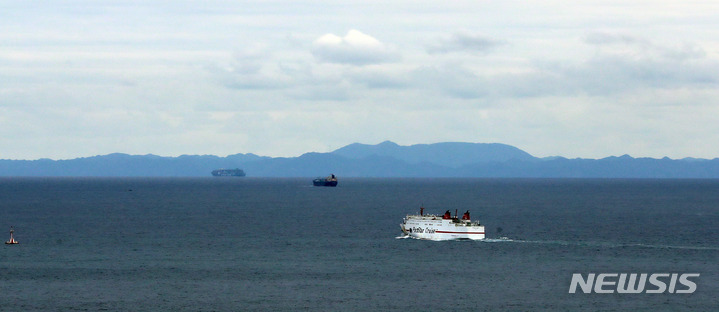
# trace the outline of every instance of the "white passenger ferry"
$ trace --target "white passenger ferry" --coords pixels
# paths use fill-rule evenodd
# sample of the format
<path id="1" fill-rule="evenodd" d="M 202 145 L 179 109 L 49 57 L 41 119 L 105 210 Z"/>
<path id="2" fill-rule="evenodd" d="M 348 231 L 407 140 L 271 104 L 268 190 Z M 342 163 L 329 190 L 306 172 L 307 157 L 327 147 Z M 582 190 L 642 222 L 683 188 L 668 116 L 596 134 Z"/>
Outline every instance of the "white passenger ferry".
<path id="1" fill-rule="evenodd" d="M 448 209 L 443 215 L 424 214 L 424 208 L 421 206 L 419 215 L 407 215 L 404 219 L 402 224 L 400 224 L 402 232 L 411 237 L 415 238 L 431 240 L 448 240 L 463 239 L 480 240 L 485 238 L 485 227 L 477 221 L 471 221 L 469 211 L 465 212 L 460 220 L 457 216 L 457 211 L 453 217 Z"/>

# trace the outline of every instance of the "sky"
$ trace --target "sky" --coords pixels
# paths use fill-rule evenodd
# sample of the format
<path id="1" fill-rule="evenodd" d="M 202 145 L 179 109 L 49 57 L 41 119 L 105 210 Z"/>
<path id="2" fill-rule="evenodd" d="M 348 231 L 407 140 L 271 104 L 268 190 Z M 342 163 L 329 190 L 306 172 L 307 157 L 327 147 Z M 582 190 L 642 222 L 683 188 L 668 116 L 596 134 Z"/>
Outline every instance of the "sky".
<path id="1" fill-rule="evenodd" d="M 352 143 L 376 144 L 388 140 L 404 145 L 444 142 L 505 143 L 540 157 L 598 158 L 628 154 L 635 157 L 719 158 L 719 1 L 452 1 L 402 0 L 322 1 L 108 0 L 26 1 L 0 0 L 0 159 L 66 159 L 116 153 L 165 156 L 250 153 L 278 157 L 298 156 L 306 152 L 328 152 Z"/>

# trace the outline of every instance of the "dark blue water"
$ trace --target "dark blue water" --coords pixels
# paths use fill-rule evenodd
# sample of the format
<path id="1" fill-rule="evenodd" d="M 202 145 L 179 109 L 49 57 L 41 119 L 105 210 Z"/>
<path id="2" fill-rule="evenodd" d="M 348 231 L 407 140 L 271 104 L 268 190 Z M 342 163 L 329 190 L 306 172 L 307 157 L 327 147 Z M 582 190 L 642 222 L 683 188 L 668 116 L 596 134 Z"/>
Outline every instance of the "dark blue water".
<path id="1" fill-rule="evenodd" d="M 1 247 L 0 259 L 0 310 L 7 311 L 254 311 L 296 311 L 301 310 L 344 311 L 611 310 L 677 310 L 716 311 L 719 307 L 719 180 L 424 179 L 342 179 L 338 188 L 311 187 L 311 179 L 211 178 L 111 178 L 1 178 L 0 187 L 0 234 L 13 225 L 19 245 Z M 572 273 L 603 273 L 700 273 L 695 294 L 568 294 Z M 508 237 L 511 241 L 452 241 L 440 242 L 400 239 L 399 223 L 407 213 L 416 213 L 422 204 L 428 213 L 471 210 L 472 216 L 486 225 L 488 238 Z"/>

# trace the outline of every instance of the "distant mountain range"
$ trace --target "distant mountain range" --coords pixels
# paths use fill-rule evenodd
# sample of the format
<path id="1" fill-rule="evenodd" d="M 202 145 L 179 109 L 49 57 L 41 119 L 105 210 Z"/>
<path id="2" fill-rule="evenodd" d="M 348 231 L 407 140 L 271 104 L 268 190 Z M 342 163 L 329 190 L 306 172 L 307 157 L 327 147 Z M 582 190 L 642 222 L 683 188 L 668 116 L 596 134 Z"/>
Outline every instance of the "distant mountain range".
<path id="1" fill-rule="evenodd" d="M 322 176 L 333 173 L 341 177 L 482 177 L 561 178 L 719 178 L 719 159 L 674 159 L 634 158 L 627 155 L 597 159 L 569 159 L 561 157 L 539 158 L 510 145 L 498 144 L 452 142 L 401 146 L 389 141 L 374 145 L 354 143 L 328 153 L 307 153 L 297 157 L 269 157 L 250 154 L 237 154 L 224 157 L 209 155 L 185 155 L 177 157 L 165 157 L 153 155 L 129 155 L 120 153 L 67 160 L 0 160 L 0 176 L 209 176 L 212 170 L 220 168 L 242 168 L 249 177 L 309 177 Z"/>

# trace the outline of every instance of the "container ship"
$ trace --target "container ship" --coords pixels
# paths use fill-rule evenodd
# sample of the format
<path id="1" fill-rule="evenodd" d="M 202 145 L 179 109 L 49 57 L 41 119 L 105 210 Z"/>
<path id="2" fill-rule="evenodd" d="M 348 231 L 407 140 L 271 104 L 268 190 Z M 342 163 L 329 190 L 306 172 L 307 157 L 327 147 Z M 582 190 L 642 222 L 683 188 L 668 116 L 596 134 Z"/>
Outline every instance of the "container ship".
<path id="1" fill-rule="evenodd" d="M 213 176 L 221 176 L 219 177 L 226 176 L 234 176 L 243 177 L 247 174 L 241 169 L 216 169 L 211 172 Z"/>
<path id="2" fill-rule="evenodd" d="M 337 186 L 338 182 L 338 180 L 334 174 L 331 174 L 331 175 L 325 178 L 319 177 L 314 179 L 313 181 L 313 185 L 316 186 L 326 186 L 333 187 Z"/>

